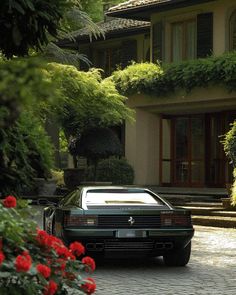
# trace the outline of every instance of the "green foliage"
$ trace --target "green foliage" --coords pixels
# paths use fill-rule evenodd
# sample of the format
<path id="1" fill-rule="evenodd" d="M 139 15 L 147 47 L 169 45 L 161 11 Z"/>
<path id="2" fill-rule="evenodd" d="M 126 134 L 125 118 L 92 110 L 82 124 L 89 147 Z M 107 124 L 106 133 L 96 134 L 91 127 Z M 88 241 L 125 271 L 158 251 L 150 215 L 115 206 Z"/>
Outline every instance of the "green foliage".
<path id="1" fill-rule="evenodd" d="M 57 187 L 63 187 L 65 186 L 64 179 L 64 172 L 61 170 L 51 170 L 52 179 L 56 182 Z"/>
<path id="2" fill-rule="evenodd" d="M 97 181 L 105 181 L 112 182 L 112 184 L 119 185 L 129 185 L 133 184 L 134 178 L 134 171 L 130 164 L 123 158 L 122 159 L 114 158 L 109 158 L 111 159 L 106 159 L 99 162 L 97 169 Z"/>
<path id="3" fill-rule="evenodd" d="M 232 125 L 230 130 L 225 134 L 224 139 L 222 142 L 224 146 L 224 150 L 227 156 L 230 158 L 231 162 L 232 163 L 234 168 L 236 168 L 236 121 L 234 121 L 234 122 Z"/>
<path id="4" fill-rule="evenodd" d="M 58 87 L 62 94 L 58 103 L 54 106 L 57 114 L 58 120 L 64 130 L 67 140 L 71 136 L 77 137 L 80 134 L 89 129 L 94 128 L 120 124 L 124 119 L 131 120 L 133 112 L 129 108 L 124 105 L 126 98 L 118 93 L 112 81 L 102 81 L 100 73 L 98 70 L 94 70 L 87 72 L 80 72 L 74 67 L 54 63 L 49 65 L 48 69 L 54 82 L 57 83 Z"/>
<path id="5" fill-rule="evenodd" d="M 197 87 L 208 87 L 212 85 L 223 85 L 227 90 L 232 91 L 236 90 L 236 52 L 231 52 L 218 57 L 212 57 L 205 59 L 200 59 L 172 64 L 162 66 L 158 65 L 145 63 L 137 64 L 133 64 L 127 67 L 126 69 L 114 72 L 111 78 L 107 78 L 113 80 L 118 90 L 125 95 L 138 93 L 142 93 L 158 97 L 167 95 L 181 89 L 189 92 Z"/>
<path id="6" fill-rule="evenodd" d="M 32 0 L 2 0 L 0 4 L 0 18 L 1 28 L 0 33 L 1 37 L 0 42 L 0 49 L 7 58 L 11 58 L 14 56 L 24 56 L 28 54 L 30 48 L 37 50 L 41 50 L 43 45 L 48 44 L 50 36 L 55 37 L 58 35 L 58 28 L 65 12 L 69 10 L 75 6 L 79 6 L 79 1 L 73 0 L 40 0 L 36 1 Z"/>
<path id="7" fill-rule="evenodd" d="M 156 90 L 152 89 L 154 81 L 159 80 L 163 77 L 163 69 L 159 65 L 150 63 L 144 63 L 138 64 L 134 63 L 123 70 L 115 71 L 111 77 L 106 79 L 114 81 L 117 88 L 121 93 L 125 93 L 127 95 L 137 93 L 148 93 Z"/>
<path id="8" fill-rule="evenodd" d="M 39 229 L 36 223 L 32 221 L 33 219 L 34 210 L 22 201 L 18 201 L 17 207 L 12 207 L 6 208 L 0 201 L 0 253 L 1 257 L 0 270 L 0 293 L 4 295 L 8 294 L 15 295 L 40 295 L 45 294 L 50 280 L 56 283 L 56 294 L 60 295 L 77 294 L 82 294 L 86 293 L 82 286 L 86 281 L 83 274 L 87 270 L 91 272 L 89 268 L 78 258 L 80 256 L 77 252 L 77 260 L 75 256 L 76 253 L 65 246 L 61 240 Z M 49 277 L 43 272 L 37 267 L 40 266 L 46 266 Z M 19 269 L 20 260 L 24 260 Z M 80 249 L 84 247 L 81 244 Z"/>
<path id="9" fill-rule="evenodd" d="M 232 205 L 235 206 L 236 206 L 236 169 L 234 169 L 234 174 L 233 172 L 234 176 L 234 180 L 235 178 L 232 188 L 232 195 L 231 193 Z"/>
<path id="10" fill-rule="evenodd" d="M 46 110 L 42 111 L 43 107 L 49 103 L 57 97 L 57 89 L 54 87 L 45 70 L 45 65 L 42 60 L 34 58 L 30 58 L 28 59 L 20 59 L 9 61 L 0 60 L 0 128 L 8 127 L 13 124 L 23 109 L 34 109 L 36 114 L 41 110 L 44 114 Z"/>
<path id="11" fill-rule="evenodd" d="M 28 111 L 29 112 L 23 112 L 13 126 L 6 129 L 0 129 L 1 142 L 0 163 L 0 171 L 1 193 L 5 195 L 10 192 L 20 193 L 24 185 L 31 186 L 33 177 L 48 177 L 53 164 L 53 148 L 48 136 L 47 136 L 40 120 Z"/>
<path id="12" fill-rule="evenodd" d="M 44 118 L 48 107 L 58 95 L 58 91 L 54 86 L 45 68 L 45 64 L 42 61 L 35 58 L 30 59 L 6 61 L 0 61 L 0 170 L 1 192 L 4 194 L 11 192 L 15 192 L 19 193 L 23 185 L 30 185 L 31 181 L 34 176 L 44 176 L 48 175 L 48 171 L 52 164 L 52 147 L 44 131 L 42 118 Z"/>
<path id="13" fill-rule="evenodd" d="M 112 155 L 121 155 L 122 151 L 121 145 L 118 137 L 111 129 L 107 128 L 96 128 L 88 130 L 81 135 L 82 136 L 71 141 L 69 148 L 70 153 L 73 155 L 85 157 L 89 159 L 94 160 L 102 158 L 106 158 Z"/>
<path id="14" fill-rule="evenodd" d="M 88 0 L 80 0 L 82 9 L 88 13 L 93 20 L 93 21 L 97 22 L 103 19 L 104 15 L 103 10 L 103 5 L 106 5 L 113 6 L 126 1 L 127 0 L 92 0 L 94 1 Z"/>
<path id="15" fill-rule="evenodd" d="M 96 179 L 96 172 L 97 164 L 99 159 L 104 159 L 110 156 L 115 156 L 113 155 L 120 156 L 122 153 L 122 147 L 118 137 L 111 129 L 107 128 L 93 128 L 83 132 L 81 136 L 74 138 L 70 140 L 69 148 L 69 152 L 74 156 L 74 160 L 78 156 L 86 157 L 89 163 L 91 163 L 95 165 L 94 179 Z"/>

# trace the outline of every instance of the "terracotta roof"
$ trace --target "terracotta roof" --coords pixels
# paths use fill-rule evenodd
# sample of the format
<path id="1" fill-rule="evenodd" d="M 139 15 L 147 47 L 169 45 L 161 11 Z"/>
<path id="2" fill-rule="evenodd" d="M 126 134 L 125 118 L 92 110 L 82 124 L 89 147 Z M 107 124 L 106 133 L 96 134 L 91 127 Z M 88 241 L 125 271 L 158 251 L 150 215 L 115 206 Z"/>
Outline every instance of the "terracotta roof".
<path id="1" fill-rule="evenodd" d="M 102 31 L 103 31 L 105 35 L 113 33 L 117 33 L 123 31 L 145 28 L 151 27 L 150 26 L 150 22 L 133 20 L 131 19 L 111 18 L 105 21 L 104 21 L 97 24 Z M 79 38 L 89 37 L 89 30 L 87 29 L 82 29 L 78 31 L 73 33 L 73 35 L 77 37 L 75 38 L 81 39 Z"/>
<path id="2" fill-rule="evenodd" d="M 140 7 L 145 6 L 145 7 L 149 5 L 157 4 L 169 2 L 171 2 L 174 0 L 130 0 L 125 2 L 124 2 L 112 7 L 108 10 L 108 14 L 110 12 L 124 10 L 129 9 L 136 8 Z"/>

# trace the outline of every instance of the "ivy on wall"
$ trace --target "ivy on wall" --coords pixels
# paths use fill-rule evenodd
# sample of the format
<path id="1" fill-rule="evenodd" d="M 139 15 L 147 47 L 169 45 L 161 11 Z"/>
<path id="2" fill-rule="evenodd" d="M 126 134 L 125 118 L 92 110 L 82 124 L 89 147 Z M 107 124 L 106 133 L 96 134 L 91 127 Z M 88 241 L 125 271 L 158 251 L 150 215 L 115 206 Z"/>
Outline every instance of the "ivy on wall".
<path id="1" fill-rule="evenodd" d="M 162 66 L 158 64 L 146 63 L 134 63 L 123 70 L 115 71 L 112 76 L 107 79 L 111 79 L 115 82 L 117 90 L 125 95 L 131 95 L 137 93 L 141 93 L 151 95 L 156 97 L 163 96 L 173 93 L 180 89 L 184 89 L 187 93 L 197 87 L 202 87 L 206 88 L 213 85 L 223 85 L 228 91 L 232 91 L 236 90 L 236 52 L 231 52 L 220 56 L 181 62 Z"/>

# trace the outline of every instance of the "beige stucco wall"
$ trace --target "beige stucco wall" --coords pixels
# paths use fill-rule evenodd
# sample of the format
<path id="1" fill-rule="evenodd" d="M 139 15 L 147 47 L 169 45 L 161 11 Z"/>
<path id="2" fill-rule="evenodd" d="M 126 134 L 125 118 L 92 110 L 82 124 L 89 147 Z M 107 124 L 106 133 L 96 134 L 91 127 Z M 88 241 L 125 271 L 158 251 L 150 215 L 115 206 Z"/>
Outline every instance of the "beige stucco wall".
<path id="1" fill-rule="evenodd" d="M 236 92 L 228 93 L 223 87 L 217 86 L 219 87 L 211 87 L 204 89 L 196 89 L 189 93 L 180 92 L 166 97 L 152 97 L 140 94 L 130 96 L 128 100 L 128 106 L 132 108 L 136 111 L 135 119 L 135 123 L 126 123 L 126 140 L 125 155 L 130 164 L 134 167 L 135 173 L 135 184 L 142 185 L 159 185 L 160 131 L 160 121 L 161 115 L 194 114 L 201 114 L 226 110 L 236 110 Z M 163 138 L 163 148 L 166 149 L 166 154 L 171 153 L 168 147 L 170 128 Z M 164 168 L 163 174 L 168 174 Z M 168 158 L 168 154 L 164 156 Z"/>
<path id="2" fill-rule="evenodd" d="M 154 114 L 138 109 L 136 109 L 135 115 L 136 123 L 126 123 L 126 138 L 125 155 L 129 162 L 133 166 L 135 173 L 135 184 L 140 185 L 149 185 L 158 184 L 159 178 L 159 128 L 160 118 L 158 115 Z"/>
<path id="3" fill-rule="evenodd" d="M 142 108 L 142 109 L 153 113 L 164 114 L 182 114 L 215 112 L 219 111 L 236 109 L 236 92 L 228 92 L 225 88 L 218 86 L 214 86 L 206 88 L 197 88 L 190 92 L 191 93 L 186 93 L 182 91 L 176 93 L 165 97 L 153 97 L 141 94 L 135 95 L 129 97 L 129 106 L 133 108 Z"/>
<path id="4" fill-rule="evenodd" d="M 213 53 L 218 56 L 228 50 L 229 46 L 229 19 L 232 12 L 236 7 L 236 0 L 217 0 L 219 1 L 208 2 L 210 3 L 201 4 L 173 10 L 160 13 L 153 13 L 151 16 L 151 23 L 153 24 L 161 20 L 163 21 L 164 25 L 164 36 L 165 34 L 164 43 L 164 59 L 166 62 L 170 62 L 171 38 L 171 23 L 182 20 L 196 18 L 197 14 L 211 12 L 213 12 Z"/>

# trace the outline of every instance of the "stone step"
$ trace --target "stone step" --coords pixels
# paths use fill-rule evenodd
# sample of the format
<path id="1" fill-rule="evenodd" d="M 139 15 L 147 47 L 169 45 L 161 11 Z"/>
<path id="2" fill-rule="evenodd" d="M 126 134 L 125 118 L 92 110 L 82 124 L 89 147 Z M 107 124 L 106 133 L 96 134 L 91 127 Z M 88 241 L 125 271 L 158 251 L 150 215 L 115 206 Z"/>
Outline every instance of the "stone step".
<path id="1" fill-rule="evenodd" d="M 199 207 L 186 206 L 181 207 L 184 208 L 188 210 L 190 210 L 192 215 L 209 216 L 214 216 L 231 217 L 236 217 L 236 211 L 227 211 L 223 209 L 225 208 L 220 207 L 216 209 L 217 208 L 207 207 L 203 207 L 199 208 Z"/>
<path id="2" fill-rule="evenodd" d="M 175 205 L 182 206 L 194 203 L 205 204 L 211 204 L 213 203 L 221 205 L 222 203 L 221 198 L 217 198 L 206 196 L 196 196 L 184 195 L 186 196 L 180 195 L 170 195 L 160 194 L 158 195 L 164 198 L 172 204 Z M 199 206 L 201 206 L 200 204 Z"/>
<path id="3" fill-rule="evenodd" d="M 193 225 L 197 225 L 208 226 L 217 227 L 232 228 L 236 228 L 236 217 L 215 216 L 197 216 L 193 215 L 192 217 Z"/>

